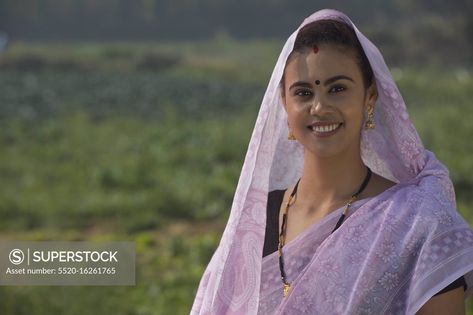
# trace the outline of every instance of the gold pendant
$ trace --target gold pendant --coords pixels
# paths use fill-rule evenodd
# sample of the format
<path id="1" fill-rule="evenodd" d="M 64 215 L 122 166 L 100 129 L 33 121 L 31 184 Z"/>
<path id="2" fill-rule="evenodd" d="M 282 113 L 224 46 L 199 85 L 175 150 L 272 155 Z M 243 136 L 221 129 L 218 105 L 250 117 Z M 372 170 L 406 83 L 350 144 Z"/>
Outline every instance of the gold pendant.
<path id="1" fill-rule="evenodd" d="M 290 286 L 290 284 L 285 283 L 284 286 L 283 291 L 284 297 L 288 297 L 287 296 L 289 292 Z"/>

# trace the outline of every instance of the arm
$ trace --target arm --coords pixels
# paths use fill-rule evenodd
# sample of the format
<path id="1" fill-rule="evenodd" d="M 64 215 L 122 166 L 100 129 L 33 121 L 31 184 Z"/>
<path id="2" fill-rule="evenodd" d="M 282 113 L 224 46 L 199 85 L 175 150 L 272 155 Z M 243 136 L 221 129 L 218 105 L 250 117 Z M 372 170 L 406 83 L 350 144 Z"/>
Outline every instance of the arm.
<path id="1" fill-rule="evenodd" d="M 453 290 L 446 292 L 433 297 L 424 304 L 421 308 L 415 315 L 442 315 L 446 314 L 451 315 L 465 315 L 464 292 L 463 287 L 460 287 Z"/>

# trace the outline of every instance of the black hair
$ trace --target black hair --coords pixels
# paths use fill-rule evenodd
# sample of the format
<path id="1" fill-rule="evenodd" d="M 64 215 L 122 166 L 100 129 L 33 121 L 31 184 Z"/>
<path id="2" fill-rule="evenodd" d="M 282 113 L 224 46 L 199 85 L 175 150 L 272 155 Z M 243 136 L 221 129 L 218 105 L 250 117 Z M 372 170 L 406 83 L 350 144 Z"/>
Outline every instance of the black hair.
<path id="1" fill-rule="evenodd" d="M 349 52 L 353 53 L 356 59 L 356 62 L 362 74 L 364 86 L 365 90 L 372 84 L 374 75 L 372 69 L 364 51 L 353 29 L 346 23 L 333 20 L 319 20 L 308 24 L 301 28 L 295 40 L 293 51 L 291 53 L 288 58 L 288 62 L 294 55 L 294 53 L 300 53 L 319 45 L 324 44 L 330 44 L 338 46 L 344 53 Z M 282 76 L 281 83 L 282 92 L 284 93 L 284 75 Z"/>

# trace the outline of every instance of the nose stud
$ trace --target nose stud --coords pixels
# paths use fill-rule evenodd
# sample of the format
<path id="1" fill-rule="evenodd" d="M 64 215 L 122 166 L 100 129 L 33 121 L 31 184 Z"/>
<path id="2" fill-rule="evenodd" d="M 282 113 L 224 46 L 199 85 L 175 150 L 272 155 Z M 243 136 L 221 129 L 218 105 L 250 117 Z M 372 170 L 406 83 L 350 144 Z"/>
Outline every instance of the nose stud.
<path id="1" fill-rule="evenodd" d="M 316 80 L 315 83 L 316 85 L 320 85 L 320 80 Z"/>

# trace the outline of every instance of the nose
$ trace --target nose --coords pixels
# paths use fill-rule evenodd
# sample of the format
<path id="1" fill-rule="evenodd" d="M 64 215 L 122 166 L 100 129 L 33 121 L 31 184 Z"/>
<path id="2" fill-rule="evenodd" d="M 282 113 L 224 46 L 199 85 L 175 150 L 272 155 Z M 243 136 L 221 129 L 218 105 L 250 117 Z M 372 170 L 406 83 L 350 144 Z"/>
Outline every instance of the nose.
<path id="1" fill-rule="evenodd" d="M 324 101 L 318 98 L 319 97 L 314 97 L 310 105 L 310 114 L 313 115 L 315 115 L 324 112 L 327 107 Z"/>

